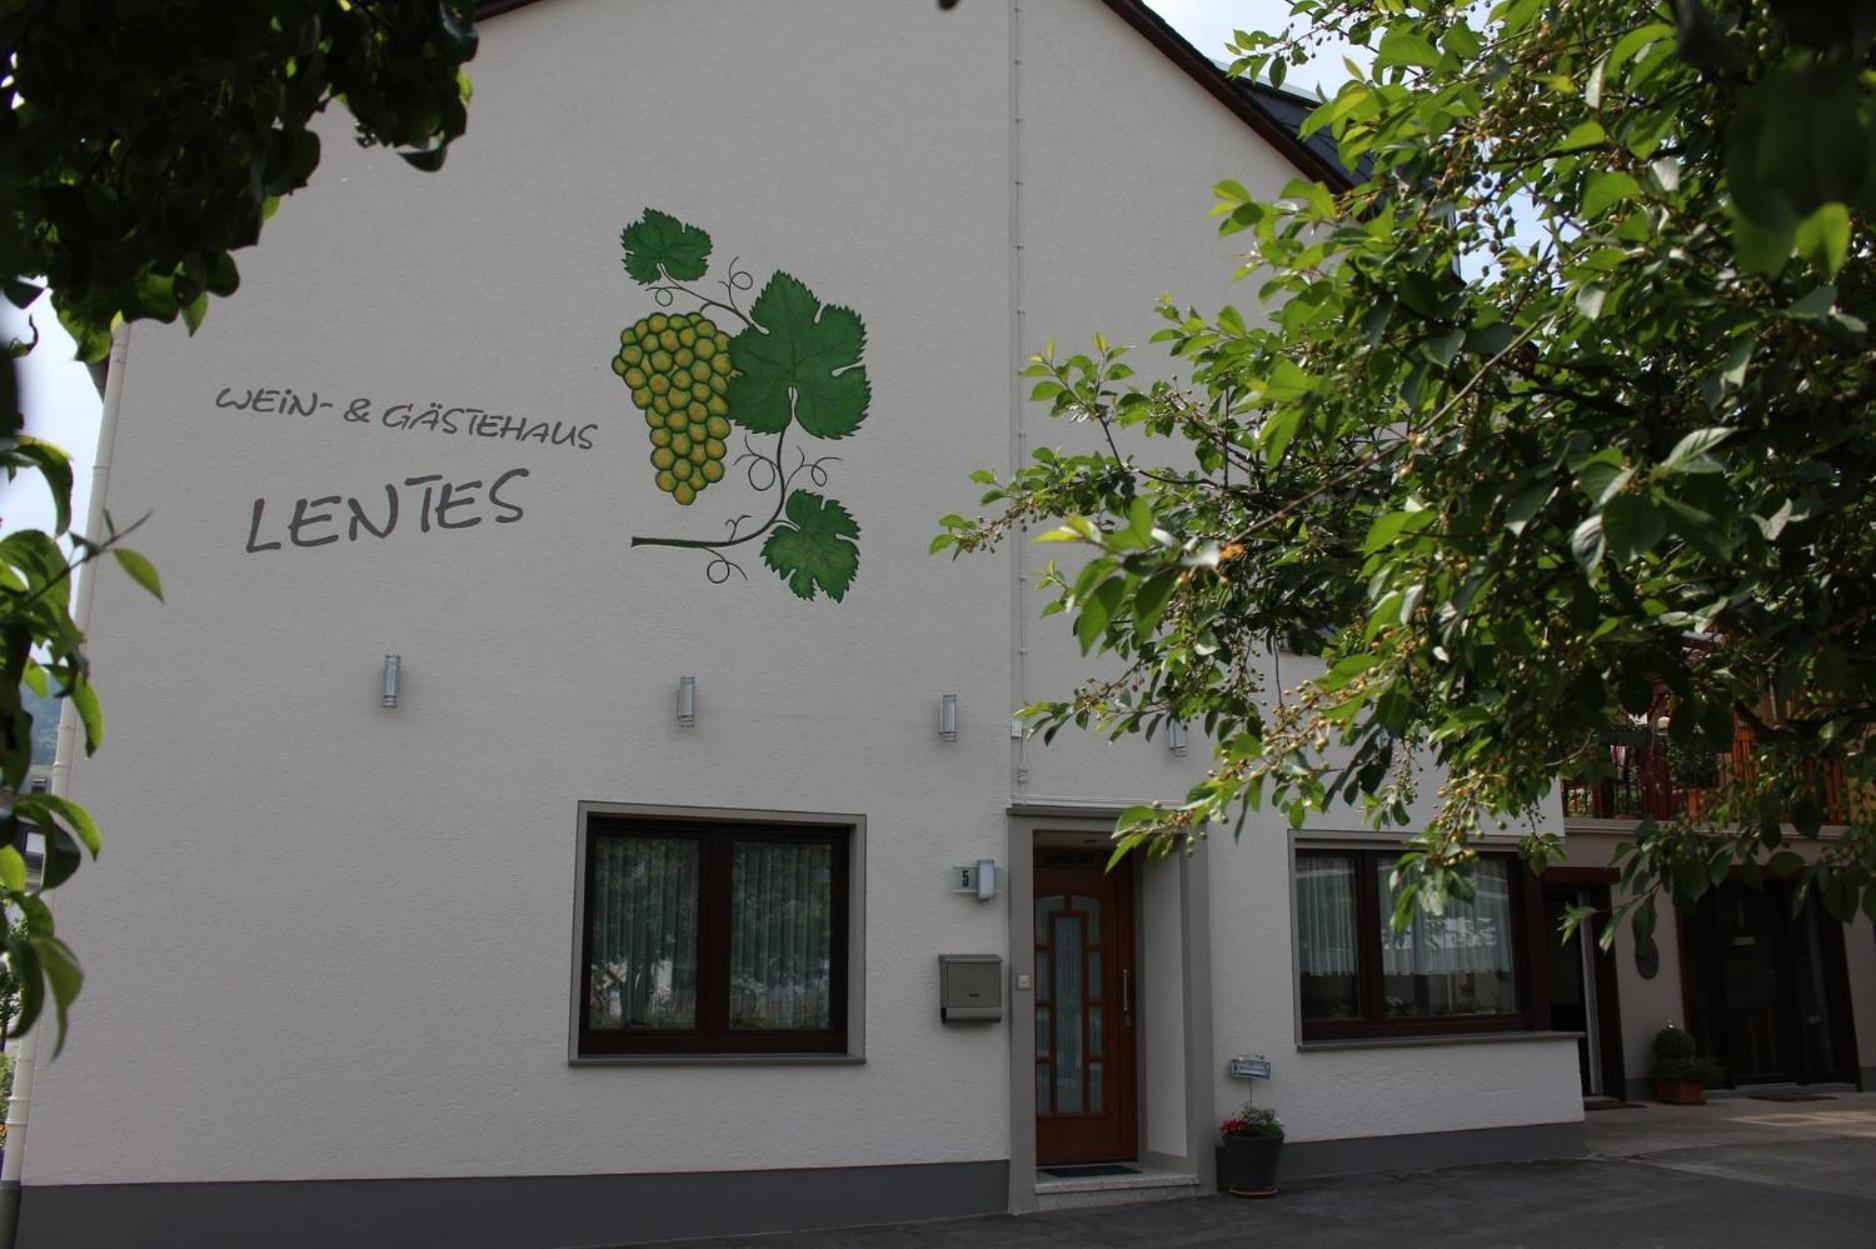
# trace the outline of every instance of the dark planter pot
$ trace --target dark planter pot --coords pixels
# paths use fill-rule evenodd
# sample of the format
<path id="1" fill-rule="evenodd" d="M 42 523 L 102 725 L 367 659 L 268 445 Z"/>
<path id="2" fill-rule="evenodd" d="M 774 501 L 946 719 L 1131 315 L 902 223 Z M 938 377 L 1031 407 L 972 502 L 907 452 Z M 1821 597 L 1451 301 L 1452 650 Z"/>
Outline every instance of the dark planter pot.
<path id="1" fill-rule="evenodd" d="M 1663 1103 L 1677 1105 L 1701 1105 L 1705 1103 L 1703 1084 L 1696 1080 L 1656 1078 L 1654 1083 L 1656 1100 Z"/>
<path id="2" fill-rule="evenodd" d="M 1222 1179 L 1226 1191 L 1235 1196 L 1251 1198 L 1269 1197 L 1275 1194 L 1279 1160 L 1284 1138 L 1280 1136 L 1228 1136 L 1223 1138 Z"/>

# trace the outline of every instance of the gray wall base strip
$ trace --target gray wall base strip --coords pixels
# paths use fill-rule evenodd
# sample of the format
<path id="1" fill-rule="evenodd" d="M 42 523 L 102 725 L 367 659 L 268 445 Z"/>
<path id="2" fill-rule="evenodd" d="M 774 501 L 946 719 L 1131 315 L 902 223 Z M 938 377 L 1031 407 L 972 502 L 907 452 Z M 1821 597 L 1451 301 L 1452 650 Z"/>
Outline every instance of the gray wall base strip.
<path id="1" fill-rule="evenodd" d="M 1640 1078 L 1630 1077 L 1625 1080 L 1626 1090 L 1625 1099 L 1631 1101 L 1646 1101 L 1651 1099 L 1653 1095 L 1653 1078 Z"/>
<path id="2" fill-rule="evenodd" d="M 1008 1160 L 948 1164 L 676 1174 L 39 1186 L 24 1187 L 18 1241 L 22 1249 L 350 1249 L 567 1249 L 693 1236 L 737 1234 L 921 1220 L 1003 1212 L 1007 1207 Z"/>
<path id="3" fill-rule="evenodd" d="M 1417 1171 L 1494 1162 L 1521 1161 L 1581 1155 L 1585 1150 L 1584 1124 L 1579 1121 L 1460 1131 L 1395 1135 L 1285 1143 L 1280 1159 L 1279 1182 L 1285 1182 L 1321 1176 L 1383 1171 Z"/>

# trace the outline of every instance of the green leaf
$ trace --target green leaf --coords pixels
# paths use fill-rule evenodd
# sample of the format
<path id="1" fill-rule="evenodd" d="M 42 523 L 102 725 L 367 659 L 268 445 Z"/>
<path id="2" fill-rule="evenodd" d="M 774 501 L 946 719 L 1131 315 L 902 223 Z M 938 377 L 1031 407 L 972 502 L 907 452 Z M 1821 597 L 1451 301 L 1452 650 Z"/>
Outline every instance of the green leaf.
<path id="1" fill-rule="evenodd" d="M 1558 149 L 1559 153 L 1571 153 L 1600 145 L 1606 141 L 1606 132 L 1600 123 L 1592 120 L 1580 123 L 1569 131 Z"/>
<path id="2" fill-rule="evenodd" d="M 1183 570 L 1173 568 L 1163 570 L 1146 579 L 1134 594 L 1133 605 L 1136 632 L 1148 635 L 1157 627 Z"/>
<path id="3" fill-rule="evenodd" d="M 779 525 L 762 545 L 761 556 L 798 597 L 811 601 L 819 590 L 835 601 L 842 600 L 858 570 L 859 548 L 853 540 L 860 536 L 860 527 L 840 503 L 805 490 L 794 490 L 784 506 L 788 524 Z"/>
<path id="4" fill-rule="evenodd" d="M 70 691 L 69 696 L 74 707 L 80 716 L 85 732 L 86 754 L 91 755 L 101 745 L 104 727 L 102 709 L 94 689 L 89 682 L 81 682 Z"/>
<path id="5" fill-rule="evenodd" d="M 806 433 L 821 438 L 840 438 L 854 433 L 867 414 L 871 391 L 864 366 L 859 363 L 866 342 L 863 320 L 849 308 L 822 304 L 803 282 L 778 271 L 757 298 L 751 313 L 754 324 L 731 340 L 731 360 L 738 373 L 731 375 L 727 396 L 732 420 L 755 433 L 780 433 L 793 418 Z"/>
<path id="6" fill-rule="evenodd" d="M 1681 439 L 1660 466 L 1662 471 L 1668 473 L 1695 473 L 1719 471 L 1720 466 L 1706 454 L 1730 437 L 1736 431 L 1726 427 L 1709 427 L 1693 431 Z"/>
<path id="7" fill-rule="evenodd" d="M 1666 535 L 1666 523 L 1658 508 L 1647 498 L 1641 495 L 1627 494 L 1614 499 L 1604 508 L 1602 530 L 1609 550 L 1619 561 L 1628 561 L 1648 551 Z"/>
<path id="8" fill-rule="evenodd" d="M 624 229 L 621 239 L 624 250 L 624 266 L 629 275 L 641 285 L 653 285 L 665 277 L 680 281 L 696 280 L 706 273 L 712 245 L 709 235 L 701 229 L 688 225 L 665 213 L 647 207 L 641 218 Z"/>
<path id="9" fill-rule="evenodd" d="M 118 547 L 113 549 L 114 557 L 126 573 L 139 585 L 159 600 L 163 599 L 160 579 L 154 565 L 140 553 L 126 548 Z"/>
<path id="10" fill-rule="evenodd" d="M 1749 271 L 1767 276 L 1776 276 L 1785 266 L 1792 252 L 1795 232 L 1790 222 L 1764 227 L 1742 214 L 1736 214 L 1733 222 L 1735 251 L 1741 265 Z"/>
<path id="11" fill-rule="evenodd" d="M 1594 219 L 1615 204 L 1640 193 L 1640 184 L 1632 175 L 1618 171 L 1592 173 L 1586 181 L 1581 210 L 1585 218 Z"/>
<path id="12" fill-rule="evenodd" d="M 1821 206 L 1797 227 L 1793 241 L 1798 252 L 1825 270 L 1829 276 L 1835 277 L 1847 258 L 1850 240 L 1851 222 L 1847 207 L 1839 202 L 1831 202 Z"/>

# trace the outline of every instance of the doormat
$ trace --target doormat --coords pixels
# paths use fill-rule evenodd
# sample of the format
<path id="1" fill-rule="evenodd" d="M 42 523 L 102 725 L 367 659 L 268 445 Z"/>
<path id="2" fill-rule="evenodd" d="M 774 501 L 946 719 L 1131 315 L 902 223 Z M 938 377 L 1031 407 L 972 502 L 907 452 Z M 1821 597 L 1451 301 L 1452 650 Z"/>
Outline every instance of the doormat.
<path id="1" fill-rule="evenodd" d="M 1040 1167 L 1041 1172 L 1052 1177 L 1065 1179 L 1142 1174 L 1136 1168 L 1122 1164 L 1110 1163 L 1097 1164 Z"/>
<path id="2" fill-rule="evenodd" d="M 1794 1092 L 1770 1092 L 1749 1095 L 1751 1099 L 1782 1103 L 1804 1102 L 1828 1100 L 1837 1100 L 1834 1096 L 1825 1094 Z"/>
<path id="3" fill-rule="evenodd" d="M 1638 1108 L 1645 1108 L 1644 1104 L 1627 1101 L 1601 1100 L 1603 1101 L 1585 1101 L 1583 1107 L 1586 1112 Z"/>

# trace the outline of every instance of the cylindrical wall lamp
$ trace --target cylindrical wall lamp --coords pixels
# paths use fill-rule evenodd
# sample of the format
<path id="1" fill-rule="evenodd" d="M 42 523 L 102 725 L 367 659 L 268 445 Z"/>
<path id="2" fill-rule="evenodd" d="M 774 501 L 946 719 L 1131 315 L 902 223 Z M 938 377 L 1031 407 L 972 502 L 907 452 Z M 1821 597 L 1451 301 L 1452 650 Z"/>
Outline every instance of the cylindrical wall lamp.
<path id="1" fill-rule="evenodd" d="M 677 722 L 682 727 L 694 727 L 696 719 L 696 677 L 689 675 L 680 676 L 677 697 Z"/>
<path id="2" fill-rule="evenodd" d="M 397 654 L 386 654 L 383 661 L 382 684 L 382 706 L 387 709 L 395 709 L 398 705 L 401 663 L 401 656 Z"/>
<path id="3" fill-rule="evenodd" d="M 1170 750 L 1175 756 L 1185 756 L 1187 749 L 1187 726 L 1181 721 L 1173 720 L 1168 722 L 1167 743 Z"/>
<path id="4" fill-rule="evenodd" d="M 954 742 L 957 738 L 957 720 L 958 698 L 956 694 L 947 693 L 941 696 L 938 718 L 938 733 L 942 740 Z"/>

